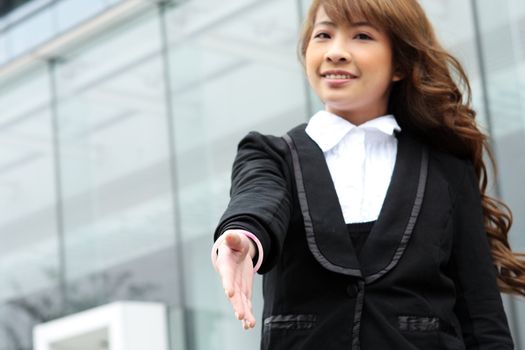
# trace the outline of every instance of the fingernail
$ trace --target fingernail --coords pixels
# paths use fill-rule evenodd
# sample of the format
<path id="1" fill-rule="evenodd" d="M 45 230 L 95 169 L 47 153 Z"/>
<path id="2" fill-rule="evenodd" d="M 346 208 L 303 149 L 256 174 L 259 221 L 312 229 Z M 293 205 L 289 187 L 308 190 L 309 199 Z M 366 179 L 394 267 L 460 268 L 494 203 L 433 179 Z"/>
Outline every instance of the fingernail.
<path id="1" fill-rule="evenodd" d="M 236 319 L 239 319 L 239 315 L 236 311 L 235 314 Z"/>

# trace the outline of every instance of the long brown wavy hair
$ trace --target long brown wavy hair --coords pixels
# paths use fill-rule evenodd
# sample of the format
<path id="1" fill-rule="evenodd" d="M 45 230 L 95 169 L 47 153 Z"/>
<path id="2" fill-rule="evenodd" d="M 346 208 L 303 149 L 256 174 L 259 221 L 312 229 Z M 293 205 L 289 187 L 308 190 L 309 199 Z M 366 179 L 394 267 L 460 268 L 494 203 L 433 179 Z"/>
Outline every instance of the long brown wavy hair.
<path id="1" fill-rule="evenodd" d="M 493 261 L 498 271 L 498 286 L 502 292 L 525 296 L 525 254 L 513 253 L 508 242 L 508 235 L 512 222 L 511 210 L 502 202 L 486 194 L 488 181 L 487 168 L 483 157 L 486 153 L 494 170 L 496 165 L 489 148 L 487 136 L 478 129 L 475 119 L 476 113 L 471 107 L 471 89 L 466 74 L 459 62 L 440 45 L 432 27 L 423 10 L 416 0 L 314 0 L 307 15 L 299 45 L 300 58 L 304 60 L 307 47 L 310 40 L 318 8 L 322 6 L 332 21 L 343 25 L 366 20 L 384 31 L 389 37 L 393 51 L 394 69 L 405 78 L 393 84 L 389 101 L 389 112 L 397 116 L 399 124 L 404 128 L 412 131 L 433 145 L 445 151 L 472 161 L 479 182 L 485 229 L 489 239 Z"/>

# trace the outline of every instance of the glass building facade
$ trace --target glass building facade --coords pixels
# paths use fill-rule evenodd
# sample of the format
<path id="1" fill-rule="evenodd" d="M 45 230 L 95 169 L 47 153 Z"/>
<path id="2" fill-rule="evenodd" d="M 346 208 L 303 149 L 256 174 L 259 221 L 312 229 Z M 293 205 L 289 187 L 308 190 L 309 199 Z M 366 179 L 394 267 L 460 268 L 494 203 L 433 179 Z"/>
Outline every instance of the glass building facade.
<path id="1" fill-rule="evenodd" d="M 258 345 L 261 325 L 246 333 L 236 321 L 209 260 L 213 229 L 228 201 L 230 170 L 238 141 L 250 130 L 279 134 L 310 117 L 321 106 L 307 86 L 296 52 L 297 39 L 309 0 L 198 0 L 174 1 L 130 0 L 75 0 L 43 1 L 33 0 L 0 18 L 0 214 L 0 350 L 30 349 L 33 325 L 118 300 L 159 301 L 169 306 L 170 349 L 255 349 Z M 525 60 L 525 2 L 518 0 L 422 0 L 442 42 L 461 60 L 471 79 L 475 106 L 482 126 L 490 135 L 498 166 L 498 184 L 491 189 L 511 206 L 515 215 L 510 237 L 515 250 L 525 251 Z M 525 349 L 525 303 L 523 299 L 504 297 L 518 349 Z M 255 312 L 260 315 L 262 304 L 259 278 L 255 279 Z"/>

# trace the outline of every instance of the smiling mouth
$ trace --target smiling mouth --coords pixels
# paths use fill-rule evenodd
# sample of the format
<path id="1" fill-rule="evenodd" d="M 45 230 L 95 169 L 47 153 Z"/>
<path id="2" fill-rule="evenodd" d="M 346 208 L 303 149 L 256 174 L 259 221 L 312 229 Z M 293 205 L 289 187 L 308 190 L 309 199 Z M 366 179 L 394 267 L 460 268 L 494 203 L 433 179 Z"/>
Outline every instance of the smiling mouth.
<path id="1" fill-rule="evenodd" d="M 334 80 L 345 80 L 352 79 L 356 78 L 356 76 L 349 74 L 322 74 L 321 76 L 324 78 Z"/>

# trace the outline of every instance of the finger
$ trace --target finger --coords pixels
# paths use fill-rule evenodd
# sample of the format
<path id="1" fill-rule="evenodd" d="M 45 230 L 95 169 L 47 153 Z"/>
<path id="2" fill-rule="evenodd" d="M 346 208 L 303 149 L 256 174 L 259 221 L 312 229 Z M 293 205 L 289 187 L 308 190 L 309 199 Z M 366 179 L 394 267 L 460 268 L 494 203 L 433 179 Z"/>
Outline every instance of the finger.
<path id="1" fill-rule="evenodd" d="M 253 284 L 254 274 L 253 270 L 250 266 L 247 270 L 244 275 L 244 286 L 244 291 L 249 309 L 251 310 L 252 306 L 252 298 Z"/>
<path id="2" fill-rule="evenodd" d="M 227 268 L 225 268 L 223 279 L 223 286 L 226 295 L 233 309 L 237 319 L 241 319 L 244 318 L 244 306 L 242 300 L 242 291 L 237 280 L 239 279 L 234 270 L 231 271 Z"/>
<path id="3" fill-rule="evenodd" d="M 250 282 L 246 280 L 250 278 L 246 278 L 244 279 L 243 280 L 243 289 L 242 298 L 243 304 L 245 311 L 244 320 L 246 321 L 246 325 L 248 328 L 252 328 L 255 324 L 255 319 L 253 315 L 251 298 L 250 300 L 248 291 L 251 287 Z M 246 277 L 248 276 L 243 276 Z"/>
<path id="4" fill-rule="evenodd" d="M 227 232 L 225 238 L 224 243 L 231 249 L 235 251 L 241 251 L 242 249 L 242 242 L 241 238 L 239 234 L 235 232 Z"/>
<path id="5" fill-rule="evenodd" d="M 235 285 L 237 277 L 243 274 L 243 270 L 242 261 L 236 256 L 234 251 L 227 246 L 223 246 L 219 252 L 219 256 L 216 263 L 216 269 L 219 274 L 221 278 L 222 284 L 226 294 L 228 297 L 232 297 L 235 289 Z"/>
<path id="6" fill-rule="evenodd" d="M 254 317 L 251 311 L 247 311 L 245 315 L 245 319 L 244 319 L 246 324 L 248 328 L 252 328 L 254 327 L 256 322 Z"/>
<path id="7" fill-rule="evenodd" d="M 244 306 L 246 311 L 245 312 L 245 319 L 246 323 L 249 328 L 253 328 L 255 325 L 255 319 L 251 306 L 251 301 L 244 296 Z"/>
<path id="8" fill-rule="evenodd" d="M 252 265 L 250 260 L 246 259 L 244 264 L 242 285 L 243 289 L 243 300 L 245 311 L 245 319 L 249 328 L 253 328 L 255 324 L 255 320 L 252 309 L 252 302 L 253 278 L 254 274 Z"/>
<path id="9" fill-rule="evenodd" d="M 242 295 L 243 295 L 240 289 L 241 288 L 236 287 L 233 294 L 229 299 L 230 303 L 231 304 L 234 311 L 235 315 L 238 320 L 241 320 L 245 318 L 245 307 L 244 303 L 242 299 Z"/>
<path id="10" fill-rule="evenodd" d="M 246 330 L 253 328 L 254 328 L 254 323 L 249 322 L 251 321 L 244 320 L 243 323 L 243 328 Z"/>
<path id="11" fill-rule="evenodd" d="M 233 297 L 234 291 L 235 265 L 234 267 L 231 262 L 224 261 L 220 261 L 217 265 L 217 269 L 221 278 L 222 286 L 224 290 L 227 297 L 229 298 Z"/>
<path id="12" fill-rule="evenodd" d="M 244 306 L 242 302 L 243 301 L 233 301 L 232 304 L 234 311 L 235 318 L 238 320 L 244 320 L 246 314 Z"/>
<path id="13" fill-rule="evenodd" d="M 242 324 L 243 328 L 244 329 L 246 330 L 250 328 L 248 322 L 246 320 L 242 320 Z"/>
<path id="14" fill-rule="evenodd" d="M 253 285 L 254 274 L 255 274 L 252 267 L 250 265 L 244 275 L 245 279 L 245 284 L 244 289 L 245 287 L 245 293 L 247 297 L 247 299 L 251 301 L 252 297 Z"/>

